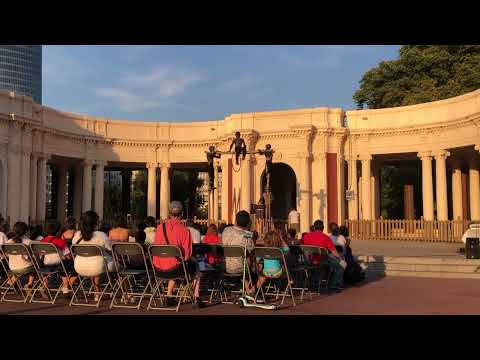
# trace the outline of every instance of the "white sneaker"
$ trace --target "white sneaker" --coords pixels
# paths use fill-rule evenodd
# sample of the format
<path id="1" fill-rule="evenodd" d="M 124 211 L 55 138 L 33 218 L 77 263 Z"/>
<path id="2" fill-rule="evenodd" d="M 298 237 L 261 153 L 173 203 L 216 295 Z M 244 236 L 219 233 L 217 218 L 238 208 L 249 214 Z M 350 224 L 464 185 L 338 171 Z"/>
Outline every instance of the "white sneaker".
<path id="1" fill-rule="evenodd" d="M 99 294 L 95 294 L 94 297 L 94 301 L 97 302 L 99 301 L 100 297 L 100 295 Z"/>
<path id="2" fill-rule="evenodd" d="M 61 292 L 65 295 L 69 293 L 70 291 L 68 287 L 64 286 L 61 287 Z"/>

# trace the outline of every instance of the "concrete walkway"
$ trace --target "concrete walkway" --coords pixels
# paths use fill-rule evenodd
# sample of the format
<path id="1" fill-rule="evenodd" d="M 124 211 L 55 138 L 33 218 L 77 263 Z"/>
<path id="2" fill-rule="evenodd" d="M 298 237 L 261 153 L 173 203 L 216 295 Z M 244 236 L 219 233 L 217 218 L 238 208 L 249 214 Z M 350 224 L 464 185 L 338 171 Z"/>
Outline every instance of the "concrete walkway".
<path id="1" fill-rule="evenodd" d="M 192 315 L 378 315 L 395 315 L 410 314 L 414 315 L 455 314 L 480 314 L 480 284 L 479 280 L 461 279 L 437 279 L 388 277 L 377 281 L 346 289 L 341 293 L 320 296 L 295 307 L 289 307 L 275 312 L 255 309 L 241 309 L 237 306 L 227 304 L 210 306 L 203 309 L 192 309 L 191 305 L 183 305 L 179 313 L 172 312 L 120 309 L 108 310 L 106 302 L 101 308 L 71 307 L 65 305 L 27 304 L 0 303 L 0 315 L 14 314 L 25 315 L 86 315 L 90 314 L 107 315 L 167 315 L 171 316 Z"/>
<path id="2" fill-rule="evenodd" d="M 464 247 L 464 243 L 439 243 L 431 242 L 409 241 L 381 240 L 353 240 L 351 243 L 352 251 L 355 256 L 366 255 L 400 256 L 447 256 L 464 257 L 464 255 L 458 252 L 459 248 Z"/>

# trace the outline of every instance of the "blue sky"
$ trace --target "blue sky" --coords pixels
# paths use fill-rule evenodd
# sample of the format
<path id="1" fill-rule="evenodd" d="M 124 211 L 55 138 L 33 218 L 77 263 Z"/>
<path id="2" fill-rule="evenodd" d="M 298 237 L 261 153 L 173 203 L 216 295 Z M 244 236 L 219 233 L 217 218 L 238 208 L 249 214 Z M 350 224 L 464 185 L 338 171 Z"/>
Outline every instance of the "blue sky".
<path id="1" fill-rule="evenodd" d="M 341 107 L 347 110 L 355 108 L 352 97 L 364 72 L 382 61 L 397 58 L 399 46 L 372 45 L 279 46 L 258 45 L 254 46 L 43 46 L 43 104 L 62 110 L 106 118 L 151 121 L 182 121 L 222 119 L 231 113 L 277 110 L 307 107 Z"/>

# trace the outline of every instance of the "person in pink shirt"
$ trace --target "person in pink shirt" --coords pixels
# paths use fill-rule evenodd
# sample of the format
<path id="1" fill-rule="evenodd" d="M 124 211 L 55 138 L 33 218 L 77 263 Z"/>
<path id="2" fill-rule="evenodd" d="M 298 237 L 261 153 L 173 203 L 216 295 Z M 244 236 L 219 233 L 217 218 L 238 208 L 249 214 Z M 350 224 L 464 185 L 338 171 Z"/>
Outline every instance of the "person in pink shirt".
<path id="1" fill-rule="evenodd" d="M 169 208 L 169 219 L 163 224 L 158 225 L 155 238 L 154 245 L 173 245 L 179 247 L 182 252 L 183 258 L 186 264 L 187 271 L 191 277 L 195 272 L 195 264 L 190 261 L 192 254 L 192 243 L 190 231 L 181 223 L 181 219 L 183 211 L 183 205 L 178 201 L 171 201 Z M 160 276 L 168 279 L 183 275 L 183 270 L 179 261 L 175 257 L 168 258 L 164 258 L 153 256 L 153 263 Z M 200 306 L 204 305 L 199 298 L 199 281 L 194 281 L 193 285 L 195 289 L 195 296 L 197 299 L 196 303 Z M 175 280 L 168 280 L 167 297 L 172 295 L 175 283 Z M 168 297 L 167 305 L 173 305 L 174 299 Z M 163 226 L 165 226 L 165 231 L 167 239 L 165 238 Z"/>

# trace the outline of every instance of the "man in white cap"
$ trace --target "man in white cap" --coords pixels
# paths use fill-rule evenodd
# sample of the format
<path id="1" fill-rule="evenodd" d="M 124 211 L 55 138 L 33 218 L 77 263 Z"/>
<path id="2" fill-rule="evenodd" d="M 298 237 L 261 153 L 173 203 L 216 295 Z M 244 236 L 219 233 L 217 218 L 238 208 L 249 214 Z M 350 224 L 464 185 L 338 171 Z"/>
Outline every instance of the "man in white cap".
<path id="1" fill-rule="evenodd" d="M 163 224 L 161 224 L 157 227 L 154 245 L 173 245 L 180 248 L 183 255 L 184 261 L 186 261 L 187 270 L 193 277 L 195 270 L 195 266 L 189 260 L 192 254 L 192 243 L 190 231 L 181 223 L 181 219 L 183 212 L 183 207 L 180 201 L 172 201 L 169 206 L 169 219 Z M 162 277 L 170 279 L 183 275 L 183 270 L 178 260 L 174 257 L 168 258 L 154 257 L 153 262 L 155 267 Z M 175 280 L 168 280 L 167 297 L 172 295 L 175 283 Z M 173 298 L 168 298 L 168 305 L 173 305 Z M 201 306 L 204 303 L 197 299 L 197 305 Z M 198 298 L 199 291 L 195 288 L 196 295 Z"/>

